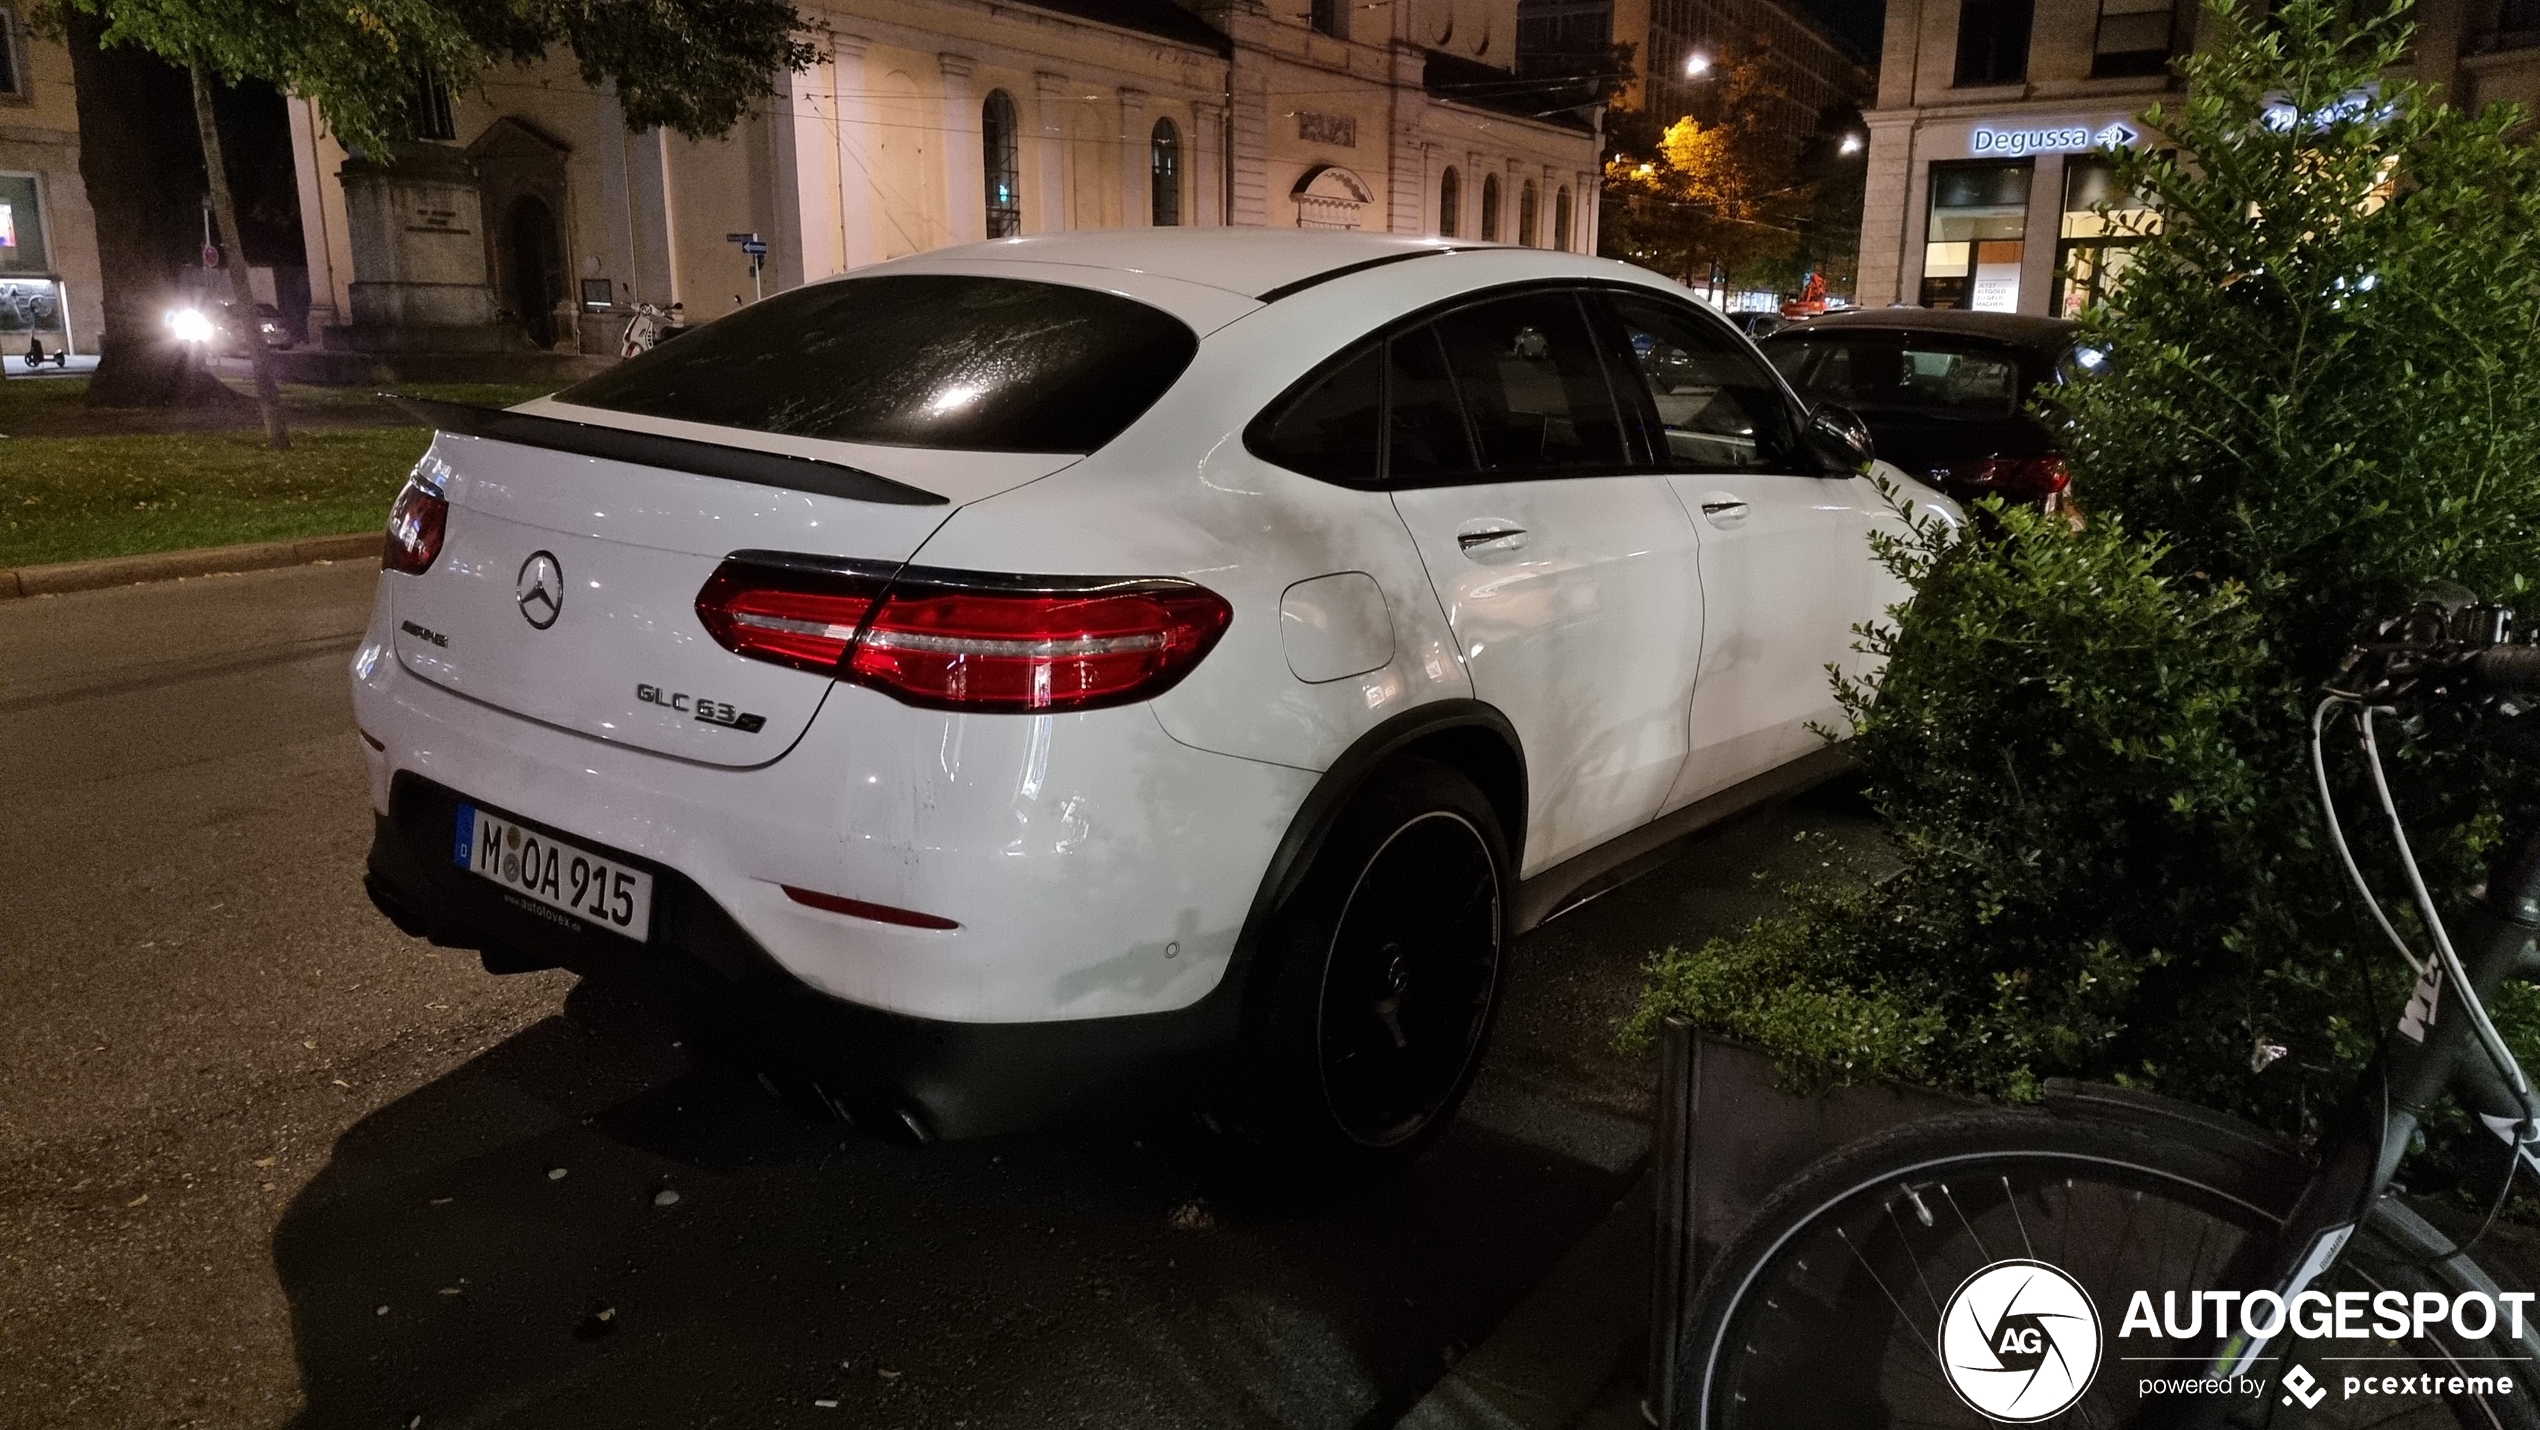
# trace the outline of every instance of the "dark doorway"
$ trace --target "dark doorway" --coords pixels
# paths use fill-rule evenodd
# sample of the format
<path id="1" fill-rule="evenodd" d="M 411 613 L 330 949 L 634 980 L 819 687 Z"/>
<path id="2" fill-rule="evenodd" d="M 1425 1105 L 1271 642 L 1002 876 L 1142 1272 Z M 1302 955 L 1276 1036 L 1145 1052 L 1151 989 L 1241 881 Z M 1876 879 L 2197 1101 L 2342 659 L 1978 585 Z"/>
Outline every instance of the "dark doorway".
<path id="1" fill-rule="evenodd" d="M 561 243 L 551 209 L 536 197 L 523 196 L 514 201 L 507 216 L 505 236 L 509 259 L 503 278 L 505 304 L 515 313 L 535 343 L 542 348 L 553 348 L 560 338 L 556 309 L 565 292 Z"/>

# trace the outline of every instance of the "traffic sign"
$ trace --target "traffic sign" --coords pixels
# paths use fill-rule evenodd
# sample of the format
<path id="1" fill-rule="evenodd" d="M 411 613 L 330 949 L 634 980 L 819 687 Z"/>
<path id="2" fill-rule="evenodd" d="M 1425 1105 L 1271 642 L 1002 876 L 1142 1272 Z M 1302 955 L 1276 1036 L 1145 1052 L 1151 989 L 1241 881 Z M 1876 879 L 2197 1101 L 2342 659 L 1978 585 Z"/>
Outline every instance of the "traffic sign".
<path id="1" fill-rule="evenodd" d="M 742 252 L 753 257 L 763 256 L 770 250 L 766 241 L 753 235 L 741 241 L 740 246 Z"/>
<path id="2" fill-rule="evenodd" d="M 207 269 L 215 269 L 221 266 L 221 252 L 218 246 L 207 243 L 201 248 L 200 255 L 203 267 Z"/>

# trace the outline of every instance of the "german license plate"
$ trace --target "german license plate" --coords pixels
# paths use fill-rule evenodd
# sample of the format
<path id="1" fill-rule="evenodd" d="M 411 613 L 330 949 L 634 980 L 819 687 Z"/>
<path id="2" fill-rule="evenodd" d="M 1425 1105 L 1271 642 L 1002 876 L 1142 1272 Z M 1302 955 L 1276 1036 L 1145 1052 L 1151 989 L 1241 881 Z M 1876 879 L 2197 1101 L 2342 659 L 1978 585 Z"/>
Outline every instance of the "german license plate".
<path id="1" fill-rule="evenodd" d="M 454 856 L 459 866 L 488 879 L 505 889 L 507 901 L 552 921 L 584 923 L 640 941 L 648 938 L 653 876 L 463 802 L 457 809 Z M 570 921 L 556 920 L 556 913 L 572 916 Z"/>

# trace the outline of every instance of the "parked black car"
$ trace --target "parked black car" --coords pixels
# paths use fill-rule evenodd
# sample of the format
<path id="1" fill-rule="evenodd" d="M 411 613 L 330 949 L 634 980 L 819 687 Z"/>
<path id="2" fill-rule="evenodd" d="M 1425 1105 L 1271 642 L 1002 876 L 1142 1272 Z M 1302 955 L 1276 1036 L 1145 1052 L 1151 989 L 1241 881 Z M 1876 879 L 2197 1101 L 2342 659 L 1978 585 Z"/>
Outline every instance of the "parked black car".
<path id="1" fill-rule="evenodd" d="M 2041 505 L 2060 505 L 2070 481 L 2055 433 L 2025 410 L 2038 386 L 2088 373 L 2093 355 L 2078 348 L 2077 325 L 2067 320 L 1986 312 L 1893 308 L 1833 313 L 1761 338 L 1757 346 L 1808 401 L 1842 404 L 1858 414 L 1872 435 L 1878 456 L 1963 501 L 1990 495 Z"/>

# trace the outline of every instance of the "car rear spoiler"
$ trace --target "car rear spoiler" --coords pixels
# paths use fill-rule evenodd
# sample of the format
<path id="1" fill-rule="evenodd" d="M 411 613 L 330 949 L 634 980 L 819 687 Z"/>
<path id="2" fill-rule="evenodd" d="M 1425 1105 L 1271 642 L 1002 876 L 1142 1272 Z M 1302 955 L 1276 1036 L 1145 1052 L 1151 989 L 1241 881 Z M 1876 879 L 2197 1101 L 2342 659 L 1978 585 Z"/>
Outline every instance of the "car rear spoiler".
<path id="1" fill-rule="evenodd" d="M 827 461 L 482 406 L 388 393 L 379 396 L 442 432 L 852 500 L 893 505 L 947 505 L 949 498 L 861 469 Z"/>

